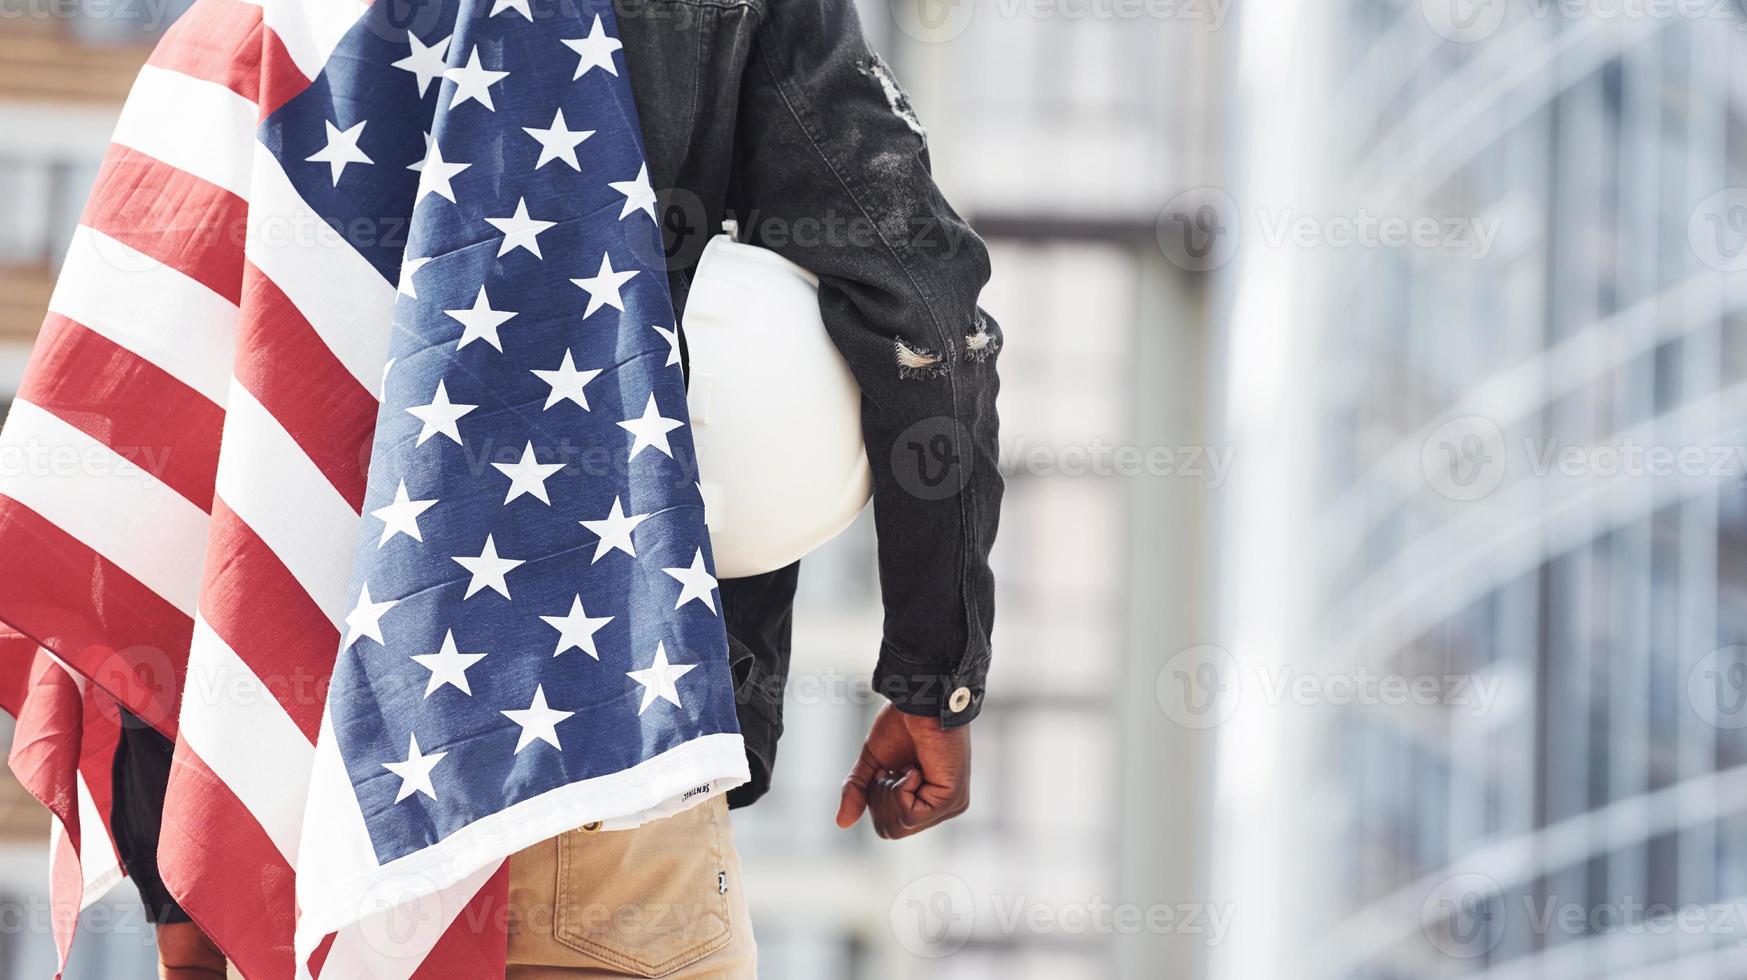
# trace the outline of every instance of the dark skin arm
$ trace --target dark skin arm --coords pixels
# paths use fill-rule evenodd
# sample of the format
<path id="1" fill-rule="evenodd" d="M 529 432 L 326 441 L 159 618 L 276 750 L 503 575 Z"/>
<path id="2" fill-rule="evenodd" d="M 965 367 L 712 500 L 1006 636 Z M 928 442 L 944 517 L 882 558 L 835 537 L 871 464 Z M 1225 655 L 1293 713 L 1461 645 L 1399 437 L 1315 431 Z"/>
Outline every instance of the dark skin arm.
<path id="1" fill-rule="evenodd" d="M 884 839 L 902 839 L 964 813 L 969 804 L 970 744 L 968 725 L 943 730 L 937 718 L 905 714 L 888 704 L 878 713 L 858 761 L 844 783 L 837 819 L 839 828 L 851 828 L 867 810 L 877 834 Z"/>

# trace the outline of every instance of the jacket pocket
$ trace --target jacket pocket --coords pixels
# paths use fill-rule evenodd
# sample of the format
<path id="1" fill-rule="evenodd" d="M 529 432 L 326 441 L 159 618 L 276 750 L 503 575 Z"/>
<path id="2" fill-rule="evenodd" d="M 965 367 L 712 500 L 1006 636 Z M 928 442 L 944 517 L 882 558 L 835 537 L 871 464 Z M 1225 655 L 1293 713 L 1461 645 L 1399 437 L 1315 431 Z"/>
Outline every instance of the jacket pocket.
<path id="1" fill-rule="evenodd" d="M 680 813 L 629 831 L 601 832 L 573 831 L 560 836 L 554 937 L 566 947 L 631 976 L 663 977 L 723 948 L 732 940 L 727 896 L 724 891 L 726 801 L 719 797 Z"/>

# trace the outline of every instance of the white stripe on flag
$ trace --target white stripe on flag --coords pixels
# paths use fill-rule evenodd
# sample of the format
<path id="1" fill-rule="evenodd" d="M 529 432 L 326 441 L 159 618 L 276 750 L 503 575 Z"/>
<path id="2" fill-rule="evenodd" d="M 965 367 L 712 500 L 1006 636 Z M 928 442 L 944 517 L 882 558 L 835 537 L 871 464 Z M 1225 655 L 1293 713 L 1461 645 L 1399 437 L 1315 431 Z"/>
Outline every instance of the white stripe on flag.
<path id="1" fill-rule="evenodd" d="M 78 799 L 78 812 L 81 831 L 79 859 L 84 886 L 81 902 L 81 910 L 97 903 L 123 879 L 118 856 L 114 847 L 103 816 L 97 809 L 94 797 L 83 774 L 76 775 Z"/>
<path id="2" fill-rule="evenodd" d="M 307 78 L 314 80 L 322 69 L 329 57 L 358 18 L 370 9 L 370 5 L 356 0 L 242 0 L 263 9 L 263 21 L 281 40 L 292 60 Z"/>
<path id="3" fill-rule="evenodd" d="M 294 941 L 301 962 L 324 936 L 356 925 L 360 916 L 376 910 L 381 897 L 404 903 L 453 888 L 502 863 L 504 857 L 591 821 L 603 820 L 629 827 L 677 813 L 746 782 L 748 772 L 744 744 L 739 734 L 711 734 L 692 739 L 627 769 L 573 783 L 515 803 L 460 827 L 438 842 L 384 862 L 378 856 L 338 744 L 331 711 L 324 715 L 309 779 L 304 841 L 296 884 L 300 914 Z M 707 785 L 710 791 L 693 794 L 694 789 Z"/>
<path id="4" fill-rule="evenodd" d="M 288 864 L 295 866 L 314 747 L 281 706 L 271 689 L 245 664 L 203 618 L 196 617 L 180 717 L 180 733 L 188 749 L 194 752 L 252 814 Z"/>
<path id="5" fill-rule="evenodd" d="M 209 516 L 193 503 L 105 445 L 37 405 L 21 400 L 14 402 L 0 439 L 0 492 L 31 509 L 113 563 L 190 617 L 196 609 L 209 528 Z"/>
<path id="6" fill-rule="evenodd" d="M 50 311 L 75 321 L 152 363 L 222 407 L 228 388 L 237 336 L 238 310 L 233 304 L 194 279 L 90 227 L 77 227 L 62 272 L 49 304 Z"/>
<path id="7" fill-rule="evenodd" d="M 231 389 L 223 434 L 224 449 L 217 472 L 216 495 L 270 548 L 299 584 L 338 627 L 350 610 L 346 595 L 360 517 L 272 415 L 238 382 Z"/>
<path id="8" fill-rule="evenodd" d="M 306 204 L 271 152 L 257 144 L 246 256 L 290 299 L 324 342 L 367 392 L 377 392 L 388 350 L 396 288 L 317 213 Z"/>
<path id="9" fill-rule="evenodd" d="M 118 121 L 112 140 L 247 199 L 251 153 L 260 112 L 256 104 L 219 84 L 148 64 L 142 68 Z"/>

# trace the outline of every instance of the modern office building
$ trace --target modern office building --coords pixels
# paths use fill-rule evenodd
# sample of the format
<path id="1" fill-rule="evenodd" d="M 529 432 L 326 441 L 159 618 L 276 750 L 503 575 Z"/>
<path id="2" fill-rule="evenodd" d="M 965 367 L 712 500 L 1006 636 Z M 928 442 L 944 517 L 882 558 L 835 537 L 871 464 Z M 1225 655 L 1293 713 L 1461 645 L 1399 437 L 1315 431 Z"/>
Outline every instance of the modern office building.
<path id="1" fill-rule="evenodd" d="M 1747 511 L 1742 456 L 1747 434 L 1747 25 L 1737 4 L 1515 4 L 1433 0 L 1285 2 L 1243 24 L 1233 204 L 1244 236 L 1218 299 L 1226 430 L 1252 454 L 1228 506 L 1222 625 L 1237 676 L 1222 743 L 1216 893 L 1239 904 L 1240 927 L 1215 956 L 1214 978 L 1719 978 L 1747 976 L 1747 734 L 1741 709 L 1747 629 Z M 1269 687 L 1265 677 L 1308 677 L 1304 687 Z"/>

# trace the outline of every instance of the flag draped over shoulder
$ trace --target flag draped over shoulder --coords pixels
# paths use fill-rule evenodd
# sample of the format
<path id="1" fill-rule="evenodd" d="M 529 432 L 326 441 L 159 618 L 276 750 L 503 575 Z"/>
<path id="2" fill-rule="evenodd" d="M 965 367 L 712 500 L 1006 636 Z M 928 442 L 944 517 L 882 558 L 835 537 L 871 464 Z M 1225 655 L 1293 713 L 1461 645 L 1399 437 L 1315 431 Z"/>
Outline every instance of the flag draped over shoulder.
<path id="1" fill-rule="evenodd" d="M 119 705 L 177 739 L 158 862 L 169 890 L 250 980 L 316 976 L 385 980 L 502 975 L 504 857 L 585 821 L 630 827 L 730 790 L 746 777 L 647 165 L 611 5 L 493 1 L 199 0 L 170 32 L 136 82 L 62 272 L 40 340 L 0 441 L 23 464 L 0 471 L 0 622 L 22 636 L 0 644 L 5 708 L 22 716 L 12 767 L 57 815 L 56 897 L 75 910 L 115 878 L 105 760 Z M 64 958 L 73 916 L 55 916 Z"/>

